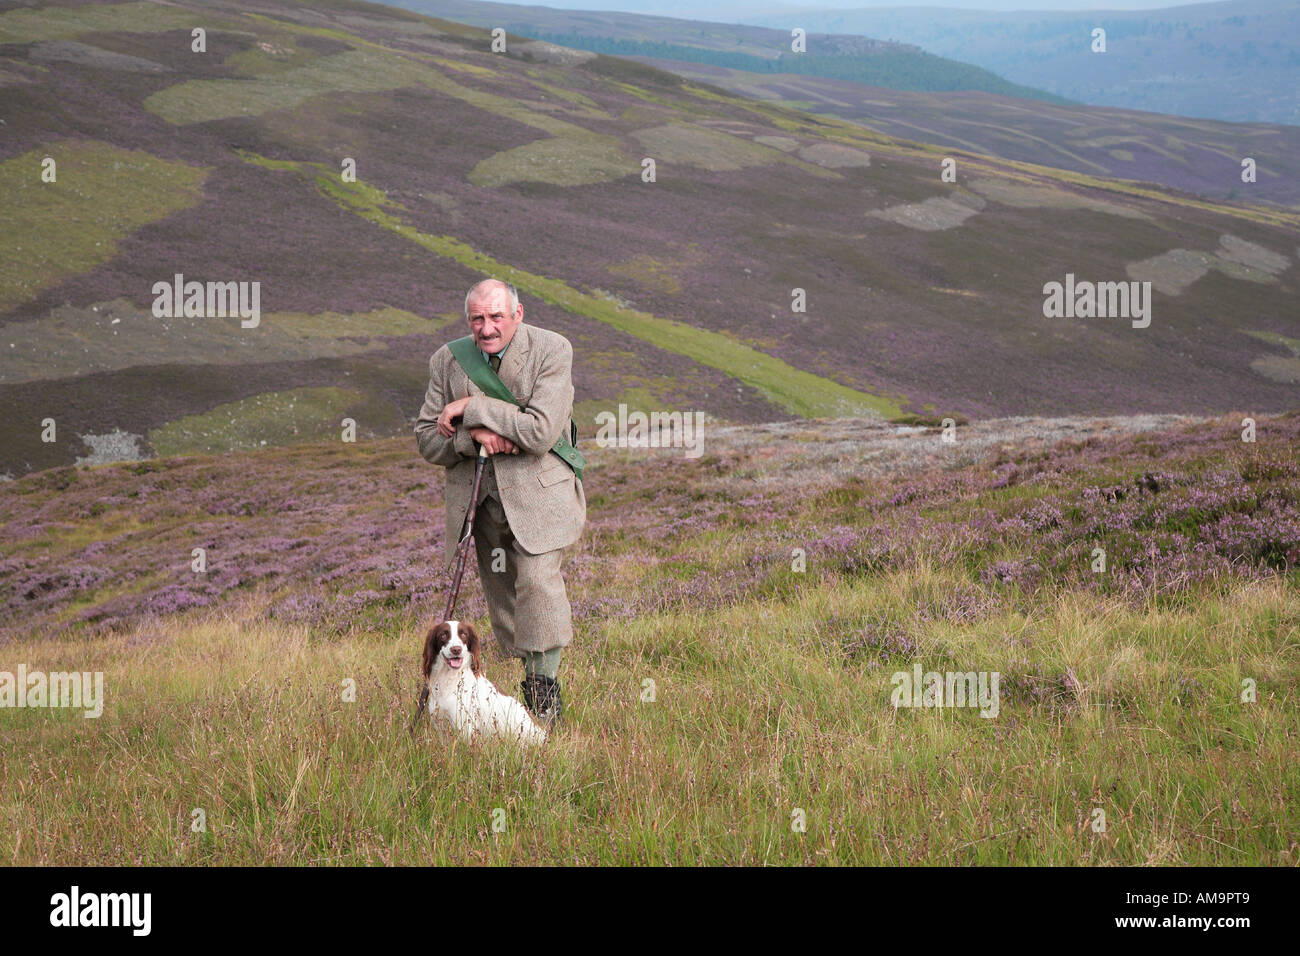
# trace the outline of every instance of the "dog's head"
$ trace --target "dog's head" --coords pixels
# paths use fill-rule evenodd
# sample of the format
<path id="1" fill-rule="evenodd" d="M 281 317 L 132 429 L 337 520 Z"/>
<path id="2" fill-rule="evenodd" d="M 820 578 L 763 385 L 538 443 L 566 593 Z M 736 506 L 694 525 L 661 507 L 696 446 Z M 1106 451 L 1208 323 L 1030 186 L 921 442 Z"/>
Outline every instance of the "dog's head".
<path id="1" fill-rule="evenodd" d="M 475 676 L 481 676 L 480 651 L 480 640 L 472 625 L 452 620 L 440 622 L 432 626 L 426 636 L 422 664 L 423 676 L 428 680 L 436 667 L 457 670 L 468 666 Z"/>

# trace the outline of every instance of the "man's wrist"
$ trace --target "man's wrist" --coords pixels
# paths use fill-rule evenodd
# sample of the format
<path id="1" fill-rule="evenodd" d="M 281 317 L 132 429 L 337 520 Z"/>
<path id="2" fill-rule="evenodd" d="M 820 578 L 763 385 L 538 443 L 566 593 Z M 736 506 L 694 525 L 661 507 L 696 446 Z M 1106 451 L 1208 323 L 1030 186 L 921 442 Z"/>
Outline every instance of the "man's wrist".
<path id="1" fill-rule="evenodd" d="M 501 401 L 490 396 L 477 395 L 471 396 L 463 414 L 463 421 L 467 426 L 492 428 L 492 423 L 487 419 L 493 403 L 501 405 L 503 411 L 518 411 L 518 406 Z"/>

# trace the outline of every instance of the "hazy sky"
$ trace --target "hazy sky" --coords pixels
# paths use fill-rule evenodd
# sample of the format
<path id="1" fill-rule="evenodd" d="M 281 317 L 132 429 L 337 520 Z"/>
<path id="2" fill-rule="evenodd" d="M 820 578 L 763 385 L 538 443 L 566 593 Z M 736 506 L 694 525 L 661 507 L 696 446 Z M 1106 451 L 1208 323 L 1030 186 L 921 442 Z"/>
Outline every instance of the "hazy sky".
<path id="1" fill-rule="evenodd" d="M 1040 11 L 1152 9 L 1191 5 L 1187 0 L 932 0 L 928 2 L 904 2 L 900 0 L 788 0 L 784 2 L 765 2 L 761 0 L 710 0 L 706 4 L 696 0 L 544 0 L 511 0 L 511 2 L 565 9 L 618 11 L 726 22 L 742 22 L 748 14 L 763 14 L 803 8 L 818 9 L 859 9 L 879 7 L 937 7 L 994 10 L 1029 10 Z"/>

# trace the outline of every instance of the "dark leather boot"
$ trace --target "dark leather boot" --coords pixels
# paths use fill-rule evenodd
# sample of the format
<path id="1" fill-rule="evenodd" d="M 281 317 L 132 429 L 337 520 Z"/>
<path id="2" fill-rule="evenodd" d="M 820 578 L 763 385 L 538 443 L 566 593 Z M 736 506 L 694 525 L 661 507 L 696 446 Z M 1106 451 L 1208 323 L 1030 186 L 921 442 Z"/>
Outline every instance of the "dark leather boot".
<path id="1" fill-rule="evenodd" d="M 562 715 L 562 701 L 559 683 L 557 679 L 538 674 L 530 674 L 525 676 L 521 686 L 525 706 L 542 724 L 549 728 L 558 726 Z"/>

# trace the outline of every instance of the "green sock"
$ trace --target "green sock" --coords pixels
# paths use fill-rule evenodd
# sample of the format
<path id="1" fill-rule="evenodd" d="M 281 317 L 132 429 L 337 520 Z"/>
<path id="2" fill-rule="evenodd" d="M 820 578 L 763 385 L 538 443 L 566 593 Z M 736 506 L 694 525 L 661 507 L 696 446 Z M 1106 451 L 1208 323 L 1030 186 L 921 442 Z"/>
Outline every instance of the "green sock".
<path id="1" fill-rule="evenodd" d="M 560 661 L 563 649 L 561 646 L 544 651 L 523 651 L 525 675 L 542 675 L 553 679 L 557 678 Z"/>

